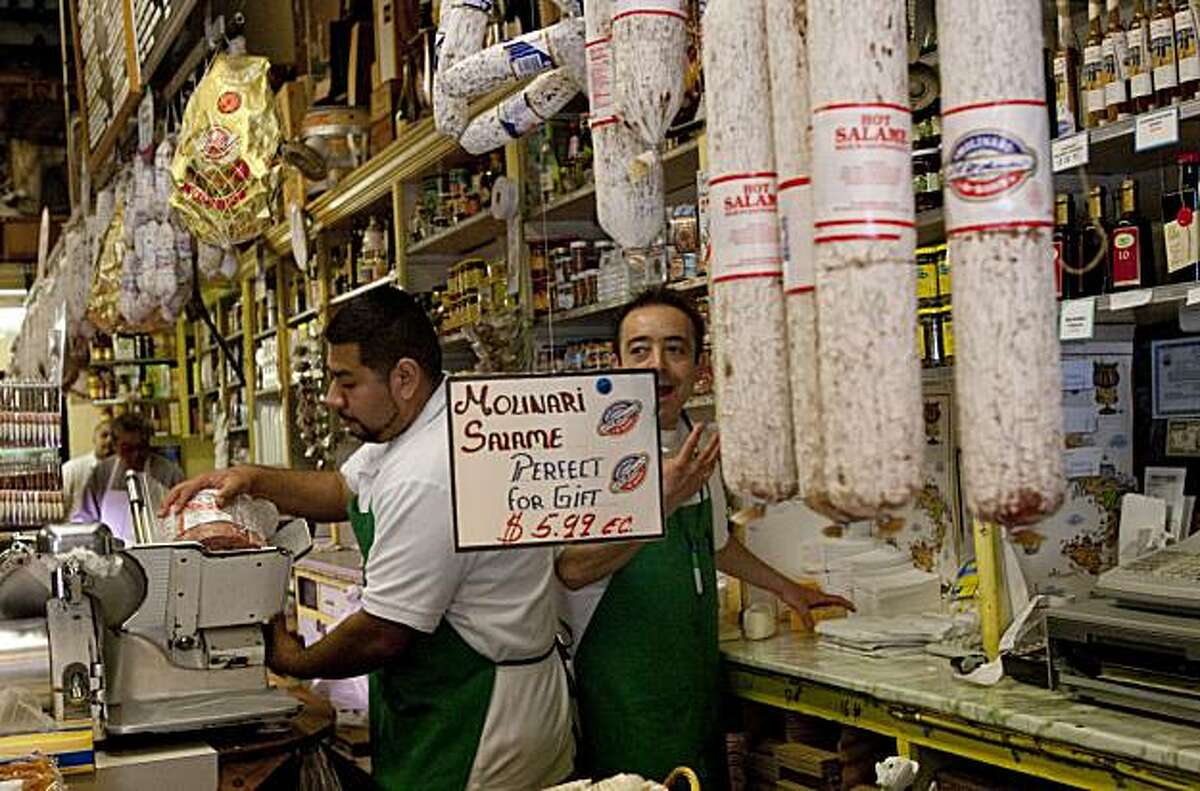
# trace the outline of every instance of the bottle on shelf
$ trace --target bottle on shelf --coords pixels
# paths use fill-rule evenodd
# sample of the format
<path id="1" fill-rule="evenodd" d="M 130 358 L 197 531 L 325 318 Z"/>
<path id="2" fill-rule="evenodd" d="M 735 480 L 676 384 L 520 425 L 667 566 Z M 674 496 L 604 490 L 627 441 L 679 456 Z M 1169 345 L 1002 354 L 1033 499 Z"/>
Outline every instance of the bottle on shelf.
<path id="1" fill-rule="evenodd" d="M 1088 13 L 1088 32 L 1083 60 L 1083 76 L 1085 103 L 1085 125 L 1090 129 L 1107 122 L 1105 69 L 1103 47 L 1105 36 L 1101 20 L 1102 4 L 1101 0 L 1089 0 Z"/>
<path id="2" fill-rule="evenodd" d="M 1107 119 L 1110 123 L 1130 114 L 1131 106 L 1129 95 L 1127 67 L 1129 58 L 1126 31 L 1121 19 L 1120 0 L 1107 0 L 1108 19 L 1106 33 L 1102 45 L 1105 73 L 1105 98 Z"/>
<path id="3" fill-rule="evenodd" d="M 1178 76 L 1175 39 L 1175 15 L 1172 0 L 1157 0 L 1151 23 L 1150 43 L 1156 106 L 1166 107 L 1178 98 Z"/>
<path id="4" fill-rule="evenodd" d="M 1075 222 L 1074 204 L 1070 194 L 1061 193 L 1056 196 L 1055 205 L 1055 223 L 1053 239 L 1056 295 L 1061 299 L 1064 295 L 1064 277 L 1069 268 L 1078 268 L 1078 258 L 1079 250 Z"/>
<path id="5" fill-rule="evenodd" d="M 1196 13 L 1189 0 L 1177 0 L 1175 15 L 1175 44 L 1178 67 L 1179 98 L 1184 101 L 1195 98 L 1200 87 L 1200 48 L 1198 50 Z"/>
<path id="6" fill-rule="evenodd" d="M 555 152 L 550 128 L 546 127 L 542 133 L 542 141 L 539 153 L 539 175 L 542 203 L 549 203 L 561 190 L 561 181 L 558 161 Z"/>
<path id="7" fill-rule="evenodd" d="M 363 231 L 359 262 L 358 282 L 364 284 L 371 283 L 385 275 L 387 271 L 386 234 L 373 215 L 369 219 L 367 228 Z"/>
<path id="8" fill-rule="evenodd" d="M 1087 198 L 1088 215 L 1079 233 L 1079 256 L 1075 264 L 1063 263 L 1064 275 L 1063 291 L 1065 299 L 1076 299 L 1100 295 L 1104 291 L 1106 275 L 1109 269 L 1108 262 L 1110 231 L 1104 215 L 1105 191 L 1103 186 L 1092 186 Z"/>
<path id="9" fill-rule="evenodd" d="M 1133 178 L 1127 178 L 1121 183 L 1119 202 L 1120 209 L 1119 218 L 1113 229 L 1110 257 L 1111 269 L 1109 280 L 1112 291 L 1151 287 L 1156 284 L 1153 250 L 1148 221 L 1138 212 L 1138 184 Z"/>
<path id="10" fill-rule="evenodd" d="M 1127 32 L 1127 55 L 1126 70 L 1129 80 L 1130 108 L 1133 113 L 1146 112 L 1154 107 L 1154 95 L 1151 60 L 1150 39 L 1151 20 L 1145 6 L 1145 0 L 1136 0 L 1131 20 Z"/>
<path id="11" fill-rule="evenodd" d="M 1183 151 L 1176 156 L 1179 174 L 1179 191 L 1163 196 L 1164 242 L 1166 253 L 1167 280 L 1171 283 L 1188 283 L 1200 281 L 1200 204 L 1200 151 Z"/>

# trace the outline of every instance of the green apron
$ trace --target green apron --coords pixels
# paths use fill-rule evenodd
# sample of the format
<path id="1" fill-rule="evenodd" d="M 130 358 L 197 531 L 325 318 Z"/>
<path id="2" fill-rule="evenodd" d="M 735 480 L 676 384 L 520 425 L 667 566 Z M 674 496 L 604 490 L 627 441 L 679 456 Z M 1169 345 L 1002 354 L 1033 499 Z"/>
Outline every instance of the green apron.
<path id="1" fill-rule="evenodd" d="M 705 789 L 722 788 L 727 784 L 719 728 L 719 687 L 718 614 L 711 500 L 704 495 L 699 503 L 681 507 L 668 519 L 665 539 L 642 547 L 629 563 L 613 575 L 574 656 L 581 730 L 580 762 L 584 775 L 598 779 L 629 771 L 661 783 L 675 766 L 686 765 L 697 771 Z"/>
<path id="2" fill-rule="evenodd" d="M 369 674 L 369 711 L 373 777 L 377 786 L 388 791 L 409 791 L 413 789 L 459 791 L 467 785 L 485 723 L 495 680 L 495 665 L 466 644 L 444 617 L 432 635 L 413 630 L 413 639 L 399 662 Z M 365 561 L 375 538 L 375 521 L 372 512 L 360 512 L 356 497 L 349 507 L 350 521 Z"/>

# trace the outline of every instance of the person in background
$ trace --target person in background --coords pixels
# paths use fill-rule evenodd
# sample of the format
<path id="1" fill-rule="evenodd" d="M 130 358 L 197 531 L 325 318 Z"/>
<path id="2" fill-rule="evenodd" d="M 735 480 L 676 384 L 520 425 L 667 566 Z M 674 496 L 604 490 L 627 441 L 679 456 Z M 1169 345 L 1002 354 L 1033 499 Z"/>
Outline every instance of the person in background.
<path id="1" fill-rule="evenodd" d="M 717 570 L 774 593 L 799 614 L 806 626 L 812 626 L 811 607 L 852 606 L 847 600 L 798 585 L 761 561 L 729 532 L 719 464 L 719 437 L 704 438 L 704 424 L 692 425 L 683 408 L 691 396 L 701 360 L 704 321 L 691 303 L 674 291 L 657 287 L 641 294 L 619 313 L 616 334 L 618 367 L 656 370 L 659 426 L 664 455 L 662 479 L 666 534 L 664 540 L 567 547 L 559 553 L 555 569 L 565 588 L 566 615 L 575 636 L 574 664 L 581 726 L 580 765 L 582 776 L 605 777 L 628 771 L 661 781 L 675 766 L 689 766 L 700 774 L 703 788 L 724 788 L 727 782 L 720 729 Z"/>
<path id="2" fill-rule="evenodd" d="M 88 453 L 73 458 L 63 464 L 62 471 L 63 492 L 68 514 L 73 514 L 80 509 L 85 487 L 97 463 L 111 456 L 114 450 L 113 446 L 111 418 L 105 415 L 96 425 L 93 432 L 93 449 Z"/>
<path id="3" fill-rule="evenodd" d="M 134 541 L 130 503 L 125 480 L 127 470 L 141 473 L 148 503 L 152 510 L 163 500 L 168 490 L 185 479 L 182 470 L 171 460 L 153 451 L 151 444 L 153 429 L 146 419 L 139 414 L 131 412 L 119 415 L 112 421 L 111 431 L 115 454 L 98 462 L 92 471 L 84 488 L 79 506 L 72 515 L 72 522 L 101 522 L 109 527 L 114 536 L 131 545 Z"/>
<path id="4" fill-rule="evenodd" d="M 365 443 L 338 472 L 314 472 L 243 466 L 194 478 L 171 492 L 163 513 L 182 507 L 198 490 L 216 487 L 222 499 L 243 493 L 272 500 L 283 512 L 321 522 L 350 521 L 364 559 L 363 607 L 307 648 L 278 617 L 267 629 L 267 665 L 279 673 L 303 679 L 340 679 L 370 673 L 369 707 L 373 774 L 376 786 L 389 790 L 459 791 L 525 791 L 555 785 L 571 773 L 574 751 L 566 673 L 556 648 L 557 620 L 553 557 L 551 549 L 455 553 L 446 400 L 441 352 L 432 322 L 411 295 L 395 288 L 379 288 L 353 299 L 340 308 L 325 329 L 331 385 L 326 401 L 353 435 Z"/>

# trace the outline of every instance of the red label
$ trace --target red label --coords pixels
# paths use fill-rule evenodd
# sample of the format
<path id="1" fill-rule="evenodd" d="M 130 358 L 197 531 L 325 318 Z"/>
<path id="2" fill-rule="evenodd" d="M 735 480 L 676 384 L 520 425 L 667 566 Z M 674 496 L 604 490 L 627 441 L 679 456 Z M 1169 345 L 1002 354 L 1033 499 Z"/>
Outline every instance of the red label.
<path id="1" fill-rule="evenodd" d="M 1135 286 L 1141 284 L 1140 260 L 1140 248 L 1139 229 L 1132 227 L 1119 228 L 1114 234 L 1112 242 L 1112 281 L 1114 286 Z"/>
<path id="2" fill-rule="evenodd" d="M 233 91 L 227 91 L 218 98 L 217 106 L 219 111 L 224 114 L 228 114 L 237 111 L 241 106 L 241 98 L 239 94 Z"/>
<path id="3" fill-rule="evenodd" d="M 1055 280 L 1056 296 L 1060 298 L 1063 296 L 1063 264 L 1064 246 L 1062 241 L 1056 241 L 1053 243 L 1054 255 L 1054 276 Z"/>

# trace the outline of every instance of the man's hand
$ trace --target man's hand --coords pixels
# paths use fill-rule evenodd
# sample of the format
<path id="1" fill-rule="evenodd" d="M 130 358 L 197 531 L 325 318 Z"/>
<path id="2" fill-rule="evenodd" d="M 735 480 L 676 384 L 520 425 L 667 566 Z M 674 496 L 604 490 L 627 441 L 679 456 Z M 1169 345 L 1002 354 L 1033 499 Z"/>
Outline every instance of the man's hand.
<path id="1" fill-rule="evenodd" d="M 185 481 L 172 488 L 162 502 L 159 512 L 159 517 L 166 517 L 179 510 L 199 492 L 205 489 L 218 489 L 217 504 L 222 507 L 231 498 L 239 494 L 251 494 L 256 469 L 246 466 L 239 466 L 230 469 L 210 472 Z"/>
<path id="2" fill-rule="evenodd" d="M 680 506 L 699 491 L 709 479 L 719 460 L 720 446 L 720 436 L 712 437 L 703 449 L 698 451 L 704 430 L 705 424 L 696 424 L 679 452 L 663 461 L 663 493 L 665 514 L 669 516 Z"/>
<path id="3" fill-rule="evenodd" d="M 299 676 L 299 658 L 306 648 L 296 635 L 288 631 L 284 614 L 279 612 L 266 628 L 264 632 L 266 640 L 266 662 L 268 667 L 278 674 L 292 676 Z"/>
<path id="4" fill-rule="evenodd" d="M 811 613 L 812 608 L 838 606 L 854 611 L 855 607 L 850 601 L 840 596 L 825 593 L 820 590 L 807 587 L 789 581 L 778 593 L 779 598 L 796 612 L 807 631 L 812 631 L 814 627 L 814 620 Z"/>

